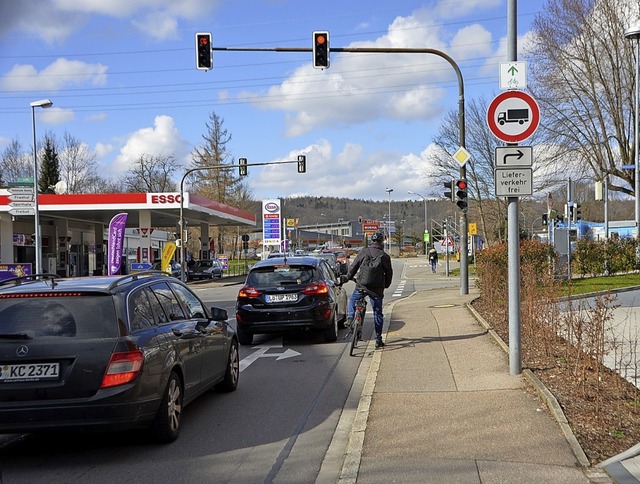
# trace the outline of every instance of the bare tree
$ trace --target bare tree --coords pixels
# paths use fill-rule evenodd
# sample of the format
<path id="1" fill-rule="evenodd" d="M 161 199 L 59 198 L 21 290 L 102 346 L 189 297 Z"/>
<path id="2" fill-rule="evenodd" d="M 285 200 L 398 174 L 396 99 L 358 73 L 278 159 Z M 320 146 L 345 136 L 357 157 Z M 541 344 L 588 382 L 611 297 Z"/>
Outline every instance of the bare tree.
<path id="1" fill-rule="evenodd" d="M 24 152 L 18 139 L 12 139 L 10 143 L 2 153 L 0 161 L 0 178 L 5 182 L 10 182 L 15 181 L 20 177 L 28 177 L 33 176 L 33 162 L 32 155 Z"/>
<path id="2" fill-rule="evenodd" d="M 121 185 L 127 192 L 165 192 L 176 191 L 178 187 L 173 178 L 182 168 L 181 164 L 177 162 L 173 156 L 154 156 L 145 154 L 140 156 L 127 171 L 120 180 Z"/>
<path id="3" fill-rule="evenodd" d="M 565 166 L 568 159 L 579 160 L 589 176 L 599 179 L 611 173 L 610 189 L 633 195 L 634 187 L 634 171 L 622 170 L 622 165 L 632 164 L 635 156 L 632 148 L 633 124 L 634 51 L 632 43 L 625 39 L 624 32 L 630 19 L 638 18 L 638 0 L 558 0 L 547 4 L 547 9 L 537 16 L 533 25 L 534 40 L 529 60 L 529 86 L 541 107 L 542 115 L 542 134 L 547 144 L 557 147 L 548 153 L 557 166 Z"/>
<path id="4" fill-rule="evenodd" d="M 66 183 L 68 193 L 95 193 L 97 188 L 101 186 L 103 181 L 98 174 L 98 165 L 95 153 L 90 150 L 86 144 L 81 142 L 66 131 L 63 140 L 63 145 L 59 151 L 60 178 Z"/>

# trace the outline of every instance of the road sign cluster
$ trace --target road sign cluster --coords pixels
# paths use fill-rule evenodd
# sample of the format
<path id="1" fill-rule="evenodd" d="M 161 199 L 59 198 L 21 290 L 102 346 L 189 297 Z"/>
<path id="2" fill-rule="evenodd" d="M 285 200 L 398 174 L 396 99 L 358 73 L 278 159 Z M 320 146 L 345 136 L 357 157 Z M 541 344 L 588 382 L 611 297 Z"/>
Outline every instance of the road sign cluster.
<path id="1" fill-rule="evenodd" d="M 494 136 L 505 143 L 514 144 L 521 142 L 533 135 L 540 123 L 540 111 L 537 103 L 533 97 L 526 93 L 515 88 L 526 87 L 525 64 L 516 62 L 501 65 L 500 78 L 500 87 L 510 89 L 494 97 L 487 110 L 487 124 Z M 532 164 L 533 159 L 531 146 L 521 146 L 512 145 L 497 147 L 495 151 L 495 196 L 516 197 L 532 195 L 533 189 Z"/>
<path id="2" fill-rule="evenodd" d="M 9 215 L 16 216 L 35 215 L 34 192 L 33 186 L 17 186 L 9 188 L 9 194 L 10 205 Z"/>

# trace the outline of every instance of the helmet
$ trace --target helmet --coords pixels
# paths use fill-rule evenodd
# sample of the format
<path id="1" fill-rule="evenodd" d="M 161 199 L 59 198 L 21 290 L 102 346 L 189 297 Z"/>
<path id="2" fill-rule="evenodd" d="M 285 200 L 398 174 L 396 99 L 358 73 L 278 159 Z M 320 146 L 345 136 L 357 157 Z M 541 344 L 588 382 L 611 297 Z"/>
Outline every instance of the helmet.
<path id="1" fill-rule="evenodd" d="M 375 232 L 371 237 L 371 241 L 374 242 L 380 242 L 384 240 L 384 235 L 380 232 Z"/>

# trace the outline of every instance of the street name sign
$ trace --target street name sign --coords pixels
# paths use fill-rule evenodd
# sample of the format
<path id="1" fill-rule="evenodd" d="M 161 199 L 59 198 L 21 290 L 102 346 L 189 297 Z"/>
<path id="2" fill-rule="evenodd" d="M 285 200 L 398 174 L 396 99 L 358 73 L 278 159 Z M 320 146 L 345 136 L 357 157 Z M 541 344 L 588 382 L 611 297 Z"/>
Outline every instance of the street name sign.
<path id="1" fill-rule="evenodd" d="M 533 189 L 532 168 L 497 168 L 494 170 L 495 180 L 495 191 L 496 196 L 515 197 L 532 195 Z"/>
<path id="2" fill-rule="evenodd" d="M 528 167 L 532 166 L 532 146 L 507 146 L 505 147 L 496 147 L 495 152 L 495 168 L 504 167 L 519 166 Z"/>
<path id="3" fill-rule="evenodd" d="M 8 205 L 12 208 L 29 208 L 34 207 L 34 202 L 32 201 L 11 201 Z"/>
<path id="4" fill-rule="evenodd" d="M 511 90 L 499 94 L 492 100 L 487 111 L 487 123 L 490 130 L 496 138 L 507 143 L 518 143 L 530 137 L 538 128 L 540 121 L 540 112 L 538 104 L 533 97 L 526 93 L 521 91 Z"/>
<path id="5" fill-rule="evenodd" d="M 34 191 L 32 186 L 15 186 L 8 189 L 9 193 L 13 195 L 18 194 L 29 194 L 33 195 Z"/>
<path id="6" fill-rule="evenodd" d="M 24 193 L 13 194 L 9 195 L 9 200 L 13 202 L 14 201 L 28 201 L 32 202 L 34 201 L 34 197 L 32 192 L 30 193 Z"/>

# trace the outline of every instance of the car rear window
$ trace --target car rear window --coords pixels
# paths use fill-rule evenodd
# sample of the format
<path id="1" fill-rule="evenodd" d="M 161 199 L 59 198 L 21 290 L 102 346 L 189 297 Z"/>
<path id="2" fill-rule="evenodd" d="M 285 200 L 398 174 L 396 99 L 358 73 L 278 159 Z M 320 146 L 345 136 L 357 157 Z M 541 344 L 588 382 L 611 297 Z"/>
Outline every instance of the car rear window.
<path id="1" fill-rule="evenodd" d="M 29 337 L 38 337 L 45 336 L 71 338 L 77 337 L 86 338 L 118 337 L 118 322 L 112 297 L 107 294 L 103 295 L 76 293 L 72 295 L 44 293 L 42 294 L 13 294 L 0 297 L 0 336 L 7 335 L 23 334 Z"/>
<path id="2" fill-rule="evenodd" d="M 311 282 L 314 277 L 314 268 L 310 266 L 290 265 L 285 265 L 281 266 L 275 266 L 256 268 L 249 273 L 247 280 L 247 284 L 251 286 L 261 287 L 279 285 L 284 285 L 303 284 Z"/>

